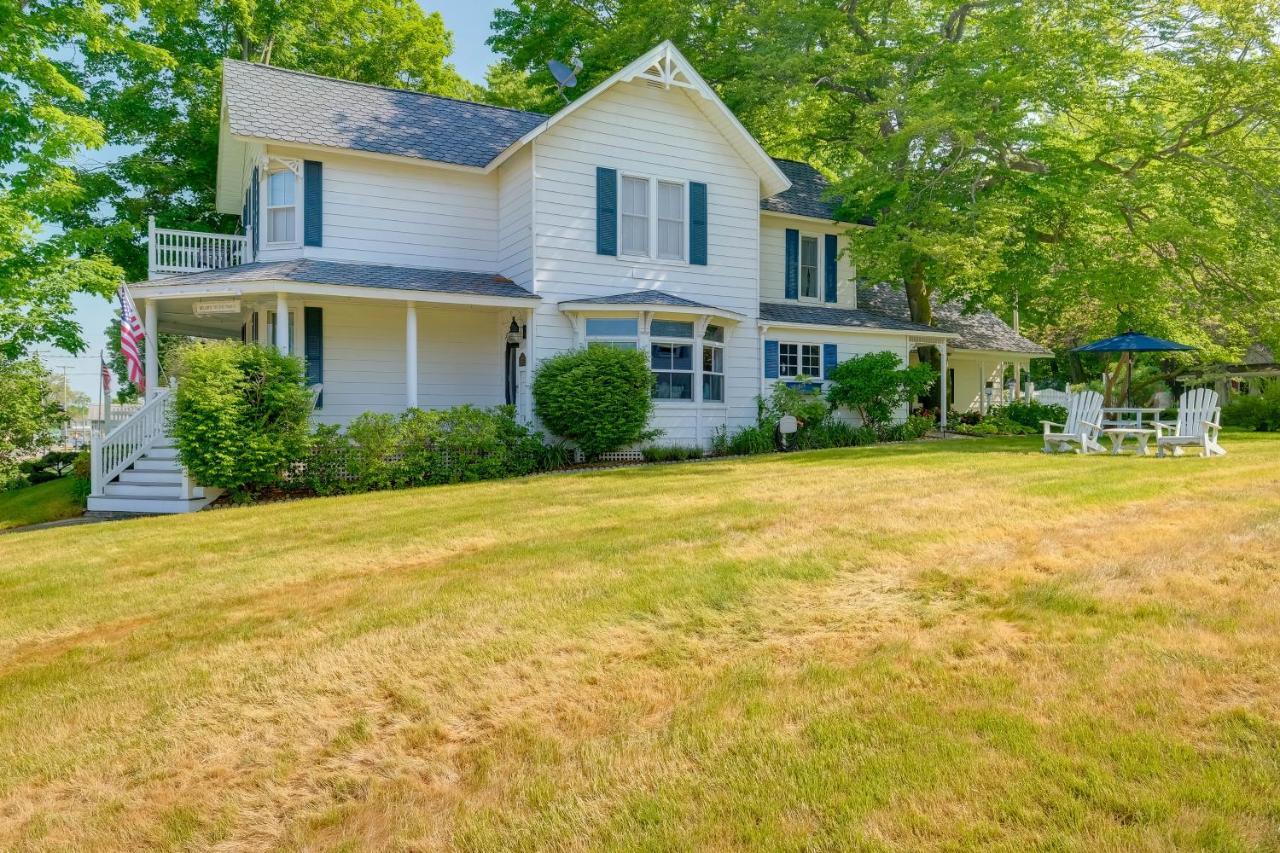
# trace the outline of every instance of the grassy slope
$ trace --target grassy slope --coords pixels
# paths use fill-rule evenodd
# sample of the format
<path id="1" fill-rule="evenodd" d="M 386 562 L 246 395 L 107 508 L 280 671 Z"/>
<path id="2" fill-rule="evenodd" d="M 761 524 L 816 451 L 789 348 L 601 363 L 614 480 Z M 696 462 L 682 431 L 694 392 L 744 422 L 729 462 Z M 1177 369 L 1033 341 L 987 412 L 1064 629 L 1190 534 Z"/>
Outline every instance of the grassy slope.
<path id="1" fill-rule="evenodd" d="M 73 478 L 65 477 L 60 479 L 30 487 L 0 493 L 0 530 L 74 517 L 84 513 L 84 503 L 73 495 Z"/>
<path id="2" fill-rule="evenodd" d="M 1280 440 L 1232 435 L 1225 460 L 1043 457 L 1024 441 L 924 444 L 639 469 L 309 501 L 0 537 L 0 848 L 186 846 L 549 848 L 1053 847 L 1082 850 L 1276 846 L 1280 828 Z"/>

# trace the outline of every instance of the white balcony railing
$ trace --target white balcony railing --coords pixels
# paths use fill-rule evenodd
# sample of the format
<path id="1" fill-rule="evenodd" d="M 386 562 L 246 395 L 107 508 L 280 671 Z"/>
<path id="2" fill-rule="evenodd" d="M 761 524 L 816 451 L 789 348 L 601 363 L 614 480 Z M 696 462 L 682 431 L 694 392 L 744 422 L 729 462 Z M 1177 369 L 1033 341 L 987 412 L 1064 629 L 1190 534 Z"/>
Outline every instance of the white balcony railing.
<path id="1" fill-rule="evenodd" d="M 240 235 L 230 235 L 156 228 L 153 216 L 148 221 L 149 277 L 221 269 L 249 262 L 249 237 Z"/>

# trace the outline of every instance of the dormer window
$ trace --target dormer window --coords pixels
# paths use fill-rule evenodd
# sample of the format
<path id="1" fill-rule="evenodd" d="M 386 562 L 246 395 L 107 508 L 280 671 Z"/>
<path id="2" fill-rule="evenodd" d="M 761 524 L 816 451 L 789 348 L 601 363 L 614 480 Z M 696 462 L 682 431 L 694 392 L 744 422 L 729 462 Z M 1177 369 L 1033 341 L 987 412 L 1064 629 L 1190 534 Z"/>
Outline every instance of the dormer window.
<path id="1" fill-rule="evenodd" d="M 288 244 L 297 242 L 298 208 L 297 176 L 294 170 L 286 166 L 268 171 L 266 182 L 266 214 L 267 232 L 266 236 L 268 244 Z"/>

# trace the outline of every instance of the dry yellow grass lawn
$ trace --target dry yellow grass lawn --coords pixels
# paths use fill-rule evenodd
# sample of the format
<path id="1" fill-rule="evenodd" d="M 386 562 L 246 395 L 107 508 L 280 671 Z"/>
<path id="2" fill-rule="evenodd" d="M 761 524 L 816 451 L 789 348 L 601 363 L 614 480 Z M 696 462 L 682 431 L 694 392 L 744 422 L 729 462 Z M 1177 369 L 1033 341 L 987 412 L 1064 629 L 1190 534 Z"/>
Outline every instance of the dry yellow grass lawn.
<path id="1" fill-rule="evenodd" d="M 1233 434 L 1224 460 L 1043 457 L 1027 442 L 948 442 L 704 463 L 318 500 L 0 537 L 0 849 L 843 849 L 858 848 L 1247 849 L 1280 847 L 1280 440 Z"/>

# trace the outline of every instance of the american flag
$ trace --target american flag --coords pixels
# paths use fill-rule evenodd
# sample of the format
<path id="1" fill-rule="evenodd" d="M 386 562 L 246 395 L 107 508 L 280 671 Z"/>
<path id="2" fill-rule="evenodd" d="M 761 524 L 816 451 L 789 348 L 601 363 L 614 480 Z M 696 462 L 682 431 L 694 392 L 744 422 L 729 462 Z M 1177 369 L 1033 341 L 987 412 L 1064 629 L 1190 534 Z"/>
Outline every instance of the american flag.
<path id="1" fill-rule="evenodd" d="M 101 381 L 103 393 L 110 395 L 112 374 L 109 365 L 105 360 L 105 356 L 100 352 Z"/>
<path id="2" fill-rule="evenodd" d="M 121 323 L 121 351 L 126 361 L 128 378 L 140 391 L 145 393 L 145 384 L 144 371 L 140 357 L 139 344 L 145 337 L 143 327 L 133 302 L 124 285 L 121 285 L 117 294 L 120 305 Z"/>

